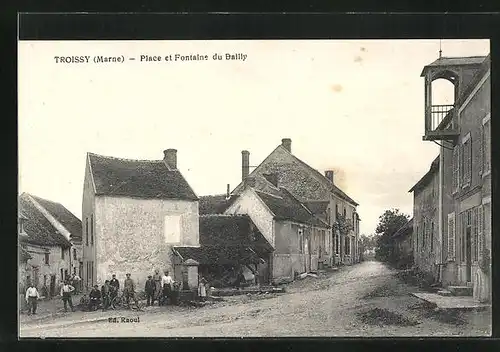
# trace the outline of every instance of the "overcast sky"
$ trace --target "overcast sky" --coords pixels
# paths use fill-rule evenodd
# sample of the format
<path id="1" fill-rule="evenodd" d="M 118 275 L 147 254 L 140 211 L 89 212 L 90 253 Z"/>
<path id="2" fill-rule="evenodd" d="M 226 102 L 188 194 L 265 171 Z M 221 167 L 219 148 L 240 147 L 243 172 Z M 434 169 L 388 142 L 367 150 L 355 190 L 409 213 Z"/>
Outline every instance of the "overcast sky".
<path id="1" fill-rule="evenodd" d="M 104 155 L 136 159 L 162 159 L 164 148 L 178 149 L 178 166 L 198 196 L 225 193 L 227 183 L 233 189 L 241 180 L 241 149 L 250 150 L 250 165 L 258 165 L 285 137 L 292 138 L 292 153 L 319 171 L 336 169 L 335 183 L 360 204 L 361 233 L 372 234 L 384 209 L 395 208 L 412 215 L 412 194 L 407 192 L 427 171 L 439 148 L 434 143 L 422 141 L 424 126 L 424 82 L 420 75 L 423 67 L 438 58 L 439 40 L 351 41 L 143 41 L 19 42 L 19 190 L 61 203 L 80 218 L 86 152 L 92 152 Z M 246 61 L 139 62 L 140 54 L 165 56 L 174 53 L 185 54 L 243 53 L 247 55 Z M 443 56 L 465 56 L 488 55 L 489 40 L 444 40 L 442 44 Z M 56 64 L 54 56 L 121 55 L 138 59 L 114 64 Z"/>

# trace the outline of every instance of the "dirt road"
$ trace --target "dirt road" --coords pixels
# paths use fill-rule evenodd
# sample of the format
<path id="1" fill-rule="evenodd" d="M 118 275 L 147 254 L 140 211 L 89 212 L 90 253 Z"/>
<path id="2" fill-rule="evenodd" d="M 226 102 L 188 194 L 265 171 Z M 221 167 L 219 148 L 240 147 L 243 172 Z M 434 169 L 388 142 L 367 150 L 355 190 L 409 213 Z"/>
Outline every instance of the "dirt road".
<path id="1" fill-rule="evenodd" d="M 154 307 L 138 314 L 133 313 L 101 312 L 92 313 L 101 321 L 86 322 L 76 313 L 52 321 L 23 323 L 21 327 L 21 337 L 43 336 L 48 337 L 259 337 L 322 336 L 483 336 L 491 334 L 491 312 L 473 312 L 451 317 L 438 316 L 422 306 L 421 302 L 407 293 L 415 290 L 395 278 L 395 271 L 377 262 L 370 261 L 341 269 L 337 272 L 315 278 L 310 277 L 287 285 L 287 293 L 279 295 L 237 296 L 204 308 Z M 121 317 L 138 318 L 138 322 L 121 322 Z M 109 317 L 116 317 L 118 322 L 108 322 Z"/>

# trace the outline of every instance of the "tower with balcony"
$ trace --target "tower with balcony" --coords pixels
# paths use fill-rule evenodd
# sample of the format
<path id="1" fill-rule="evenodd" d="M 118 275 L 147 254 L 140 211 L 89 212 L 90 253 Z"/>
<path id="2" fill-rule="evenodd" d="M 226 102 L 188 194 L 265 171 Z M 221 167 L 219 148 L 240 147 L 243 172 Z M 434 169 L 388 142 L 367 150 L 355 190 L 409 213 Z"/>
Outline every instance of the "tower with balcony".
<path id="1" fill-rule="evenodd" d="M 425 128 L 423 140 L 428 141 L 444 141 L 455 142 L 460 134 L 460 128 L 457 118 L 457 108 L 456 104 L 460 96 L 462 96 L 484 59 L 484 57 L 440 57 L 429 65 L 425 66 L 421 74 L 425 81 Z M 448 85 L 448 89 L 444 89 L 443 82 Z M 448 99 L 443 100 L 443 94 L 438 93 L 445 93 L 444 96 Z"/>

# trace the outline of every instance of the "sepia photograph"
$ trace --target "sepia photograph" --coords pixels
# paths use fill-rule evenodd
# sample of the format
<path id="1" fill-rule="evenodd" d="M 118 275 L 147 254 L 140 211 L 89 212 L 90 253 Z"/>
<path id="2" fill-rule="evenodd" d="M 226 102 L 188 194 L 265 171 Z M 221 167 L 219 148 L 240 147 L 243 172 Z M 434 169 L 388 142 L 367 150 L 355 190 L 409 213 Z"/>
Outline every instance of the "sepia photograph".
<path id="1" fill-rule="evenodd" d="M 19 338 L 210 337 L 487 337 L 492 335 L 491 115 L 490 44 L 489 39 L 292 40 L 20 40 L 18 44 L 18 286 Z"/>

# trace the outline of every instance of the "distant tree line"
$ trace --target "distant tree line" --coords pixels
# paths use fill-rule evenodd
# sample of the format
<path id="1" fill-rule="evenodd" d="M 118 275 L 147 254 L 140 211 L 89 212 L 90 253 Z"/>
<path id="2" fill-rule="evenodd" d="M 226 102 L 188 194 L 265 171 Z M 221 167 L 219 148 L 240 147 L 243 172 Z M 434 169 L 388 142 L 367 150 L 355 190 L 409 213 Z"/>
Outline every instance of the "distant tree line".
<path id="1" fill-rule="evenodd" d="M 395 253 L 395 243 L 393 236 L 399 229 L 409 221 L 410 216 L 399 211 L 399 209 L 391 209 L 385 211 L 379 218 L 379 222 L 375 231 L 375 235 L 374 239 L 376 243 L 375 250 L 375 259 L 389 264 L 394 265 L 399 261 Z"/>

